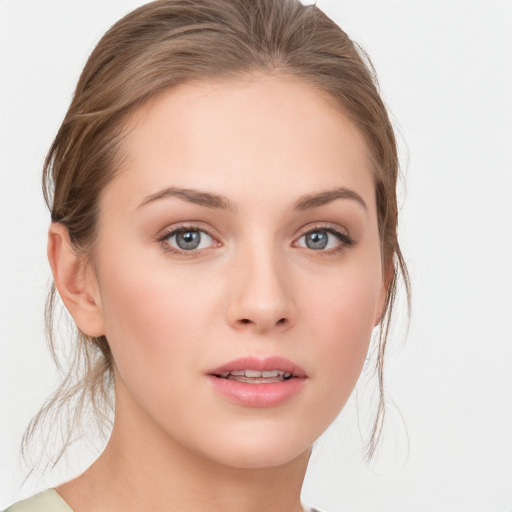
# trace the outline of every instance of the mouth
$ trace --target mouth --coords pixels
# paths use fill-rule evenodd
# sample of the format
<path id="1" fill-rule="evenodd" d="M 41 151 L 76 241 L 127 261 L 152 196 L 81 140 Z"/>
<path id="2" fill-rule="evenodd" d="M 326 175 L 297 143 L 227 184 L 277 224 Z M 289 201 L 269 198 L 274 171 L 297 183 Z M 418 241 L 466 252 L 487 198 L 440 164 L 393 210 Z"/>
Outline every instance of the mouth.
<path id="1" fill-rule="evenodd" d="M 214 374 L 215 377 L 240 382 L 251 384 L 265 384 L 282 382 L 294 378 L 293 373 L 278 369 L 272 370 L 262 371 L 250 369 L 244 370 L 236 370 L 220 373 L 222 374 Z"/>
<path id="2" fill-rule="evenodd" d="M 229 401 L 240 406 L 264 409 L 278 406 L 287 403 L 300 394 L 306 385 L 308 377 L 305 371 L 299 366 L 285 358 L 275 356 L 263 358 L 247 356 L 229 362 L 208 372 L 207 376 L 213 389 Z"/>
<path id="3" fill-rule="evenodd" d="M 279 383 L 295 379 L 303 379 L 307 378 L 306 372 L 299 366 L 288 359 L 276 356 L 261 358 L 251 356 L 247 356 L 229 362 L 208 372 L 208 375 L 221 379 L 229 380 L 249 384 L 264 384 Z"/>

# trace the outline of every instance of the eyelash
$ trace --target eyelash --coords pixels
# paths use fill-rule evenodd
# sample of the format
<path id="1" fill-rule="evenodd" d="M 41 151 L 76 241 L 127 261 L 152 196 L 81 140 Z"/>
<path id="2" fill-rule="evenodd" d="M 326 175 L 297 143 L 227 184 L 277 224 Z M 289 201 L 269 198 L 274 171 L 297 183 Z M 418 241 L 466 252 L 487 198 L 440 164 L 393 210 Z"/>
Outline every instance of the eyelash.
<path id="1" fill-rule="evenodd" d="M 204 233 L 208 236 L 216 243 L 218 247 L 222 245 L 220 242 L 216 241 L 214 237 L 205 230 L 197 226 L 184 224 L 170 229 L 156 239 L 165 252 L 173 255 L 182 256 L 192 256 L 201 254 L 211 248 L 195 250 L 181 250 L 170 245 L 167 240 L 181 232 L 191 231 Z M 325 232 L 334 235 L 340 242 L 336 247 L 326 250 L 316 250 L 301 246 L 303 248 L 308 249 L 312 252 L 322 256 L 327 256 L 342 252 L 348 247 L 354 245 L 355 241 L 347 234 L 331 226 L 317 225 L 304 231 L 294 242 L 294 244 L 309 233 L 318 232 Z"/>
<path id="2" fill-rule="evenodd" d="M 328 256 L 343 252 L 348 247 L 352 246 L 356 243 L 348 234 L 332 226 L 320 225 L 322 224 L 312 227 L 308 227 L 308 229 L 301 234 L 296 240 L 299 240 L 305 236 L 310 233 L 319 232 L 324 232 L 329 233 L 333 235 L 337 238 L 340 243 L 336 246 L 330 249 L 326 250 L 315 250 L 303 247 L 321 256 Z"/>
<path id="3" fill-rule="evenodd" d="M 219 246 L 223 245 L 221 243 L 216 241 L 214 237 L 205 230 L 197 226 L 193 225 L 182 224 L 176 227 L 173 227 L 157 238 L 157 242 L 159 242 L 165 252 L 173 255 L 182 256 L 192 256 L 200 254 L 209 249 L 191 250 L 188 251 L 179 249 L 170 245 L 168 241 L 170 238 L 181 232 L 191 231 L 205 233 Z"/>

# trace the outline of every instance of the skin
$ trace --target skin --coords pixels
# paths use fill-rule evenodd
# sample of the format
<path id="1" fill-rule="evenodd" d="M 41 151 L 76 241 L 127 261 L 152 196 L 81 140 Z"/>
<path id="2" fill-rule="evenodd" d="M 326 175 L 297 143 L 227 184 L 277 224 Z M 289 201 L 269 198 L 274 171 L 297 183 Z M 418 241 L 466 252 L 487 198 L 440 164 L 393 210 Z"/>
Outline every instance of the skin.
<path id="1" fill-rule="evenodd" d="M 351 122 L 311 85 L 289 76 L 253 75 L 236 81 L 187 84 L 168 91 L 135 112 L 127 125 L 124 166 L 101 195 L 97 242 L 88 258 L 79 257 L 71 250 L 64 226 L 52 224 L 49 237 L 49 256 L 58 290 L 80 329 L 91 336 L 107 335 L 114 357 L 116 405 L 114 428 L 106 450 L 84 474 L 56 489 L 76 512 L 101 510 L 300 511 L 300 492 L 312 444 L 337 416 L 353 389 L 362 368 L 373 328 L 381 317 L 386 290 L 381 262 L 374 187 L 365 141 Z M 277 407 L 253 408 L 234 404 L 211 387 L 206 376 L 210 369 L 245 355 L 286 357 L 302 367 L 308 376 L 301 392 Z M 154 197 L 168 187 L 195 189 L 225 196 L 233 208 L 214 208 L 193 203 L 179 196 Z M 201 250 L 175 254 L 176 238 L 161 239 L 166 233 L 181 225 L 204 232 Z M 296 210 L 295 204 L 309 195 L 342 188 L 355 192 L 366 204 L 351 197 L 334 199 L 319 206 Z M 304 234 L 320 230 L 329 240 L 329 249 L 309 249 Z M 351 245 L 324 230 L 335 229 L 354 240 Z"/>

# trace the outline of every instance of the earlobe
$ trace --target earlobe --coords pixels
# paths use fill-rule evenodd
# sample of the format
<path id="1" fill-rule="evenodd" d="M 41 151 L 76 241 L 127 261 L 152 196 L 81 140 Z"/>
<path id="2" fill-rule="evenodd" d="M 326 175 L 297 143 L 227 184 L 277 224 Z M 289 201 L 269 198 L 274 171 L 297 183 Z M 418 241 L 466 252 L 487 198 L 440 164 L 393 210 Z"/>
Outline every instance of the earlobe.
<path id="1" fill-rule="evenodd" d="M 79 329 L 85 334 L 92 337 L 98 337 L 105 334 L 100 295 L 94 270 L 86 257 L 77 253 L 71 244 L 67 228 L 61 223 L 54 222 L 49 227 L 47 253 L 55 284 L 61 298 L 74 320 Z"/>

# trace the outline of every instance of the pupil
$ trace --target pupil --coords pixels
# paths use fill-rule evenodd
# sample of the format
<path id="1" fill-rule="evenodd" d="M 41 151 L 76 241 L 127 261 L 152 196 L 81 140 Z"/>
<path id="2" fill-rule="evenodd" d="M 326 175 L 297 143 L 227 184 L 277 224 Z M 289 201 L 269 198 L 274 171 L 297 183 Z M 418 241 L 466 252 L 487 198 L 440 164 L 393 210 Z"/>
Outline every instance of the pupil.
<path id="1" fill-rule="evenodd" d="M 191 250 L 195 249 L 199 246 L 200 242 L 200 233 L 197 231 L 192 231 L 189 230 L 180 232 L 176 236 L 176 242 L 179 248 L 185 250 Z"/>
<path id="2" fill-rule="evenodd" d="M 306 246 L 311 249 L 323 249 L 327 246 L 328 240 L 328 236 L 326 232 L 320 231 L 314 231 L 306 235 Z"/>

